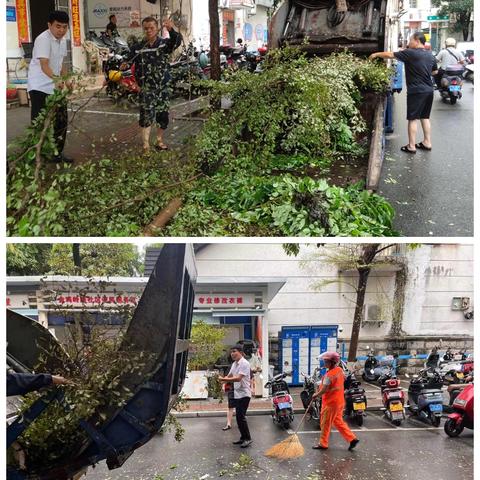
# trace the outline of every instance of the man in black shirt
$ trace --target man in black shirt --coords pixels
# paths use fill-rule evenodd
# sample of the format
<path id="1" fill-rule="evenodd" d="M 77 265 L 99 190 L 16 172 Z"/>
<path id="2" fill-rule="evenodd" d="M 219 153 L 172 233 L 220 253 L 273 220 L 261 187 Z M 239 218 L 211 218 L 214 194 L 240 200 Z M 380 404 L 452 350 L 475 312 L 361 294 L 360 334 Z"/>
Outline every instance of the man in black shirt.
<path id="1" fill-rule="evenodd" d="M 157 123 L 157 142 L 155 146 L 157 150 L 168 150 L 168 146 L 163 143 L 163 135 L 169 123 L 169 97 L 171 78 L 169 71 L 169 54 L 181 43 L 181 35 L 173 29 L 173 22 L 165 18 L 163 25 L 169 33 L 169 38 L 163 38 L 159 36 L 159 28 L 158 21 L 152 17 L 148 17 L 141 21 L 145 36 L 141 42 L 132 46 L 129 59 L 135 64 L 135 77 L 141 90 L 139 98 L 140 104 L 140 117 L 139 124 L 142 129 L 144 153 L 148 153 L 150 149 L 149 142 L 152 124 Z"/>
<path id="2" fill-rule="evenodd" d="M 115 15 L 110 15 L 109 18 L 109 22 L 106 27 L 106 34 L 111 38 L 113 38 L 119 35 L 117 27 L 117 20 Z"/>
<path id="3" fill-rule="evenodd" d="M 422 32 L 416 32 L 410 37 L 408 48 L 404 50 L 396 52 L 379 52 L 371 54 L 370 59 L 380 58 L 387 59 L 396 59 L 405 63 L 405 72 L 407 88 L 407 109 L 408 131 L 409 143 L 401 148 L 401 150 L 408 153 L 415 154 L 417 149 L 426 150 L 432 150 L 430 116 L 434 92 L 432 77 L 437 71 L 437 63 L 435 58 L 430 51 L 425 49 L 426 38 Z M 417 124 L 417 120 L 420 120 L 424 134 L 424 138 L 422 142 L 416 143 Z"/>

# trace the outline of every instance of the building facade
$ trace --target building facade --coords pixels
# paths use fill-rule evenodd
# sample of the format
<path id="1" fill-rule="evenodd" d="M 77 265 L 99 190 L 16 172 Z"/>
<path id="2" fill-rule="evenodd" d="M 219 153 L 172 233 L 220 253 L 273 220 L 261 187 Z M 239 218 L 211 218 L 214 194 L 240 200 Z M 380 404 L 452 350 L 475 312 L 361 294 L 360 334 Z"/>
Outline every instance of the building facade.
<path id="1" fill-rule="evenodd" d="M 219 0 L 220 40 L 220 45 L 235 45 L 237 39 L 241 38 L 247 46 L 248 50 L 254 51 L 268 43 L 268 23 L 273 5 L 273 0 Z M 208 0 L 195 0 L 193 7 L 193 29 L 192 36 L 195 40 L 196 46 L 200 47 L 208 48 L 210 43 L 210 30 L 208 6 Z"/>
<path id="2" fill-rule="evenodd" d="M 463 36 L 462 32 L 452 32 L 451 27 L 454 19 L 446 18 L 438 16 L 439 8 L 431 6 L 431 0 L 404 0 L 404 8 L 406 11 L 405 15 L 400 18 L 403 23 L 403 28 L 404 40 L 406 41 L 411 34 L 417 31 L 422 31 L 427 35 L 427 39 L 430 43 L 433 51 L 439 52 L 444 46 L 445 40 L 448 37 L 456 38 L 457 41 L 463 42 Z"/>

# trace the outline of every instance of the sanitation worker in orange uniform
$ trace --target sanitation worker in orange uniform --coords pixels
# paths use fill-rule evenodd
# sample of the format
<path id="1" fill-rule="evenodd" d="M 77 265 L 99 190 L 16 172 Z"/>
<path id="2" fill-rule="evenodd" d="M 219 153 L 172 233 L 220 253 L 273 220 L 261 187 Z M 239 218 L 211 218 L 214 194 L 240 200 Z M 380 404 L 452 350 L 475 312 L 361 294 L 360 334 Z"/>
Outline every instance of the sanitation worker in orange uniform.
<path id="1" fill-rule="evenodd" d="M 321 434 L 319 444 L 313 446 L 312 449 L 317 449 L 324 450 L 328 449 L 328 443 L 331 429 L 333 425 L 345 439 L 349 444 L 348 450 L 353 450 L 359 441 L 349 428 L 343 419 L 343 412 L 345 403 L 344 396 L 344 375 L 342 370 L 338 365 L 340 358 L 339 354 L 335 352 L 325 352 L 320 358 L 323 360 L 328 371 L 323 378 L 321 386 L 318 392 L 313 395 L 314 398 L 322 396 L 322 404 L 320 422 Z"/>

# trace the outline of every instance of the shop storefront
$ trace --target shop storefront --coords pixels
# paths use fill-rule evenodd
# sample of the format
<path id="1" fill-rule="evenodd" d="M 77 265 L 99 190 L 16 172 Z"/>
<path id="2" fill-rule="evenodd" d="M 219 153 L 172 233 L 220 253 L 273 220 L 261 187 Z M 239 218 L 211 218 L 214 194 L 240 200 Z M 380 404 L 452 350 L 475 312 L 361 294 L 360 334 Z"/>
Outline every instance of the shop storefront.
<path id="1" fill-rule="evenodd" d="M 9 81 L 16 83 L 20 80 L 25 80 L 26 70 L 22 67 L 19 80 L 19 62 L 39 34 L 43 32 L 47 27 L 49 13 L 54 10 L 64 10 L 70 15 L 70 28 L 66 35 L 68 56 L 66 61 L 68 65 L 76 71 L 86 71 L 87 63 L 83 45 L 90 29 L 97 32 L 105 31 L 110 15 L 116 15 L 119 33 L 126 38 L 132 34 L 137 36 L 142 34 L 141 19 L 149 15 L 159 19 L 164 15 L 171 16 L 187 42 L 191 32 L 191 20 L 192 0 L 157 0 L 153 1 L 143 0 L 7 0 L 6 31 L 6 42 L 7 72 Z"/>

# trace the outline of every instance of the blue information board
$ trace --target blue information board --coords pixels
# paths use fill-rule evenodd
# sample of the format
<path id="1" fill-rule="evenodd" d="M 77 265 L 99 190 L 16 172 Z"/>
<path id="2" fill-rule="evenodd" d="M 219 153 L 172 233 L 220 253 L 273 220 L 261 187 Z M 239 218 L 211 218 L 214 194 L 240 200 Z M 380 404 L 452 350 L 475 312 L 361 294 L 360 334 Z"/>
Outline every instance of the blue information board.
<path id="1" fill-rule="evenodd" d="M 8 6 L 6 7 L 7 11 L 6 14 L 6 18 L 7 22 L 16 22 L 16 7 L 12 6 Z"/>
<path id="2" fill-rule="evenodd" d="M 281 336 L 280 361 L 280 370 L 283 372 L 292 372 L 290 376 L 286 378 L 287 383 L 294 385 L 299 385 L 303 383 L 302 373 L 311 375 L 316 367 L 320 367 L 317 359 L 318 355 L 326 351 L 336 351 L 338 338 L 338 326 L 305 326 L 303 327 L 282 327 Z"/>

